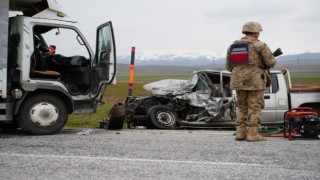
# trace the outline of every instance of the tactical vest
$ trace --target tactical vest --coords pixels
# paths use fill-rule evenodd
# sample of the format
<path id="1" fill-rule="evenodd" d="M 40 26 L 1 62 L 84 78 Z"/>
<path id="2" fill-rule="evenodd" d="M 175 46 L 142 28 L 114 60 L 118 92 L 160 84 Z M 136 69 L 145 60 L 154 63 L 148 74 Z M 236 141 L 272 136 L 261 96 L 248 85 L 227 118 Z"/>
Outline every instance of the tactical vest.
<path id="1" fill-rule="evenodd" d="M 247 43 L 235 43 L 237 44 L 232 44 L 230 47 L 231 55 L 230 53 L 231 63 L 234 64 L 246 64 L 250 63 L 249 52 L 249 44 Z"/>
<path id="2" fill-rule="evenodd" d="M 256 64 L 253 59 L 252 55 L 257 53 L 255 48 L 252 43 L 252 41 L 237 40 L 239 41 L 235 41 L 230 47 L 230 60 L 231 64 L 235 65 L 242 64 Z"/>

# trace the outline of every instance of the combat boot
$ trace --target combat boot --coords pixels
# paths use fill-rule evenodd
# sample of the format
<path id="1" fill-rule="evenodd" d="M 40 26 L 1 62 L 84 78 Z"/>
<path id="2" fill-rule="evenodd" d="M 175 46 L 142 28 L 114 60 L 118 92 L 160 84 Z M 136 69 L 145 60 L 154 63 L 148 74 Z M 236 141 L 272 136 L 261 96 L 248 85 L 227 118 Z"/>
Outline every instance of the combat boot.
<path id="1" fill-rule="evenodd" d="M 247 136 L 246 140 L 249 142 L 260 141 L 266 141 L 266 138 L 262 137 L 258 132 L 258 127 L 249 127 Z"/>
<path id="2" fill-rule="evenodd" d="M 247 129 L 245 125 L 238 125 L 240 126 L 236 126 L 236 141 L 241 141 L 246 140 L 247 136 Z"/>

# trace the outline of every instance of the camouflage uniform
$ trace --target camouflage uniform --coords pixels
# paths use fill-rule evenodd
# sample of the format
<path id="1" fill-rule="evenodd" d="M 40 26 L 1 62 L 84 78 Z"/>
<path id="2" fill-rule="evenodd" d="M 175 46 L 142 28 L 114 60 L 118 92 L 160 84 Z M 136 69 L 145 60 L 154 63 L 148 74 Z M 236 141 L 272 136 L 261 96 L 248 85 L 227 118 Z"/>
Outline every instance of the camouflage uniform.
<path id="1" fill-rule="evenodd" d="M 249 51 L 249 62 L 241 64 L 235 64 L 231 63 L 230 51 L 230 47 L 228 48 L 226 66 L 227 70 L 232 71 L 231 83 L 231 87 L 236 90 L 237 96 L 237 117 L 236 122 L 237 132 L 238 133 L 240 127 L 240 132 L 244 134 L 239 137 L 237 133 L 237 135 L 236 140 L 242 140 L 246 139 L 249 141 L 247 136 L 246 125 L 246 121 L 248 121 L 249 129 L 250 131 L 250 127 L 254 127 L 254 131 L 258 131 L 258 128 L 261 122 L 261 112 L 264 107 L 264 90 L 266 87 L 266 82 L 265 69 L 262 68 L 261 64 L 261 60 L 264 61 L 265 65 L 269 68 L 273 67 L 276 62 L 274 57 L 269 48 L 266 44 L 262 42 L 257 39 L 247 35 L 239 40 L 235 41 L 234 44 L 243 43 L 248 43 Z M 261 29 L 259 32 L 263 30 Z"/>

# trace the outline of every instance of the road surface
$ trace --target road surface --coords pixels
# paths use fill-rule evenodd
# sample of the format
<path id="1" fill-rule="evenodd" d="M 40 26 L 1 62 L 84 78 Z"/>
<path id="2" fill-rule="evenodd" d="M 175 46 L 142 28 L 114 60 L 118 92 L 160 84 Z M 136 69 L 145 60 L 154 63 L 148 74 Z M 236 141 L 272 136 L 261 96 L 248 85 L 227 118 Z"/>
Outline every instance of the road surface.
<path id="1" fill-rule="evenodd" d="M 82 179 L 198 179 L 308 179 L 319 179 L 320 169 L 320 140 L 296 138 L 293 142 L 283 138 L 268 138 L 268 142 L 258 142 L 252 143 L 235 141 L 234 131 L 202 130 L 128 130 L 115 131 L 99 129 L 93 130 L 91 135 L 77 135 L 83 129 L 63 129 L 60 133 L 49 136 L 29 136 L 20 131 L 6 131 L 0 130 L 0 179 Z"/>

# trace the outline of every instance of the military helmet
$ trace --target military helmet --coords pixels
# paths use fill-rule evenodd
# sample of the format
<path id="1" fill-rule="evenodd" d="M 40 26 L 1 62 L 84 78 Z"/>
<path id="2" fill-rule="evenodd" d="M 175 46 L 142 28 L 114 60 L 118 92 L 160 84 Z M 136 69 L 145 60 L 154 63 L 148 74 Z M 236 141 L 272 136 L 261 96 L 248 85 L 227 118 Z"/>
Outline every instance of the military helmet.
<path id="1" fill-rule="evenodd" d="M 257 33 L 261 31 L 262 31 L 262 29 L 261 25 L 257 22 L 248 22 L 244 24 L 243 27 L 242 32 L 243 34 L 250 33 Z"/>

